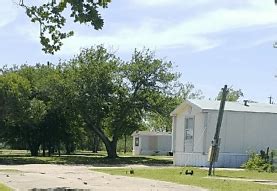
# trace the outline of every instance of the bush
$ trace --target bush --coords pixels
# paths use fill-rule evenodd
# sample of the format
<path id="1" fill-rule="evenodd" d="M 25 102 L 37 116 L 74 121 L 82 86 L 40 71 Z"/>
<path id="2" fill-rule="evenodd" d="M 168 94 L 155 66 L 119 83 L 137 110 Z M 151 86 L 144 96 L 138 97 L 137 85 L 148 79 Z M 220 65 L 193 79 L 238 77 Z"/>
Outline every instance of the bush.
<path id="1" fill-rule="evenodd" d="M 268 156 L 266 157 L 263 155 L 259 155 L 255 153 L 252 153 L 250 156 L 249 160 L 244 164 L 243 163 L 242 167 L 247 169 L 250 170 L 256 170 L 260 172 L 274 172 L 274 167 L 272 163 L 272 159 L 270 160 Z"/>

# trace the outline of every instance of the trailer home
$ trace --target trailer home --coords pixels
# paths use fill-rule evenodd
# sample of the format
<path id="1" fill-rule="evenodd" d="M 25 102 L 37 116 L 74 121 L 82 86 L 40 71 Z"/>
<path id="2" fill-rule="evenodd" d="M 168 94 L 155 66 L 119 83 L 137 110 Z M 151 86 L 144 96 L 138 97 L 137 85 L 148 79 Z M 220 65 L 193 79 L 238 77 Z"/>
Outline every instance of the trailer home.
<path id="1" fill-rule="evenodd" d="M 271 149 L 277 149 L 277 143 L 276 139 L 277 131 L 277 105 L 268 104 L 252 103 L 226 102 L 224 114 L 221 128 L 220 137 L 221 138 L 219 156 L 218 160 L 214 165 L 218 167 L 240 167 L 248 158 L 250 153 L 264 150 L 268 147 Z M 172 123 L 172 134 L 173 138 L 172 145 L 172 149 L 174 157 L 174 164 L 178 166 L 208 166 L 208 151 L 214 136 L 215 132 L 220 102 L 218 101 L 200 100 L 187 100 L 178 106 L 171 114 L 173 122 Z"/>

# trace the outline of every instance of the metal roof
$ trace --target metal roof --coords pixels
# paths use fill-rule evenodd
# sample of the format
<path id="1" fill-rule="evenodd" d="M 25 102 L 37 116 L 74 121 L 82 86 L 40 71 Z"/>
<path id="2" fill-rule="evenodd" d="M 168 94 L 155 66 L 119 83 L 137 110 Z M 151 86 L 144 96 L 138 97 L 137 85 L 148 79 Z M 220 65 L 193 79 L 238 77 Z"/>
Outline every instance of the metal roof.
<path id="1" fill-rule="evenodd" d="M 134 136 L 142 135 L 149 136 L 160 136 L 171 135 L 171 132 L 160 132 L 146 131 L 136 131 L 131 135 Z"/>
<path id="2" fill-rule="evenodd" d="M 244 103 L 238 102 L 228 102 L 228 100 L 225 104 L 225 111 L 232 111 L 245 112 L 264 113 L 277 113 L 277 105 L 272 104 L 256 103 L 247 103 L 248 106 L 245 106 Z M 190 105 L 193 105 L 203 110 L 219 110 L 220 105 L 220 101 L 202 100 L 187 100 L 186 103 Z"/>

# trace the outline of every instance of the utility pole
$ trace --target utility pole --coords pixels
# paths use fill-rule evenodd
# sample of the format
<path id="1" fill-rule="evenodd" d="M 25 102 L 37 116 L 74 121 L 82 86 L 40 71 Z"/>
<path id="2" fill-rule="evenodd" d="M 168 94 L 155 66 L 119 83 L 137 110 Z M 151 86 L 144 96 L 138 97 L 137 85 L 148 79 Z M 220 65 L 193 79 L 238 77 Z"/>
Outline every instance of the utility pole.
<path id="1" fill-rule="evenodd" d="M 223 89 L 222 96 L 220 104 L 219 112 L 218 117 L 217 123 L 216 130 L 212 144 L 209 150 L 209 152 L 208 161 L 210 162 L 208 175 L 211 176 L 212 168 L 215 162 L 217 161 L 219 153 L 220 137 L 219 139 L 221 125 L 222 123 L 223 116 L 225 104 L 226 99 L 228 92 L 227 85 L 225 85 Z"/>
<path id="2" fill-rule="evenodd" d="M 269 104 L 273 104 L 273 100 L 272 102 L 273 98 L 271 95 L 269 98 L 268 96 L 269 100 Z"/>

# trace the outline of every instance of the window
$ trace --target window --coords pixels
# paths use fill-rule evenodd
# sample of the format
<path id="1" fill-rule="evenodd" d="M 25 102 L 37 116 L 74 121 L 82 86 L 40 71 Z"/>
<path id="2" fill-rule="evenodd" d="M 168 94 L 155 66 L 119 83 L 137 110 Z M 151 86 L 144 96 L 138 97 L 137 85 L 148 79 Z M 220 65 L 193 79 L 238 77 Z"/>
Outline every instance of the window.
<path id="1" fill-rule="evenodd" d="M 194 121 L 194 118 L 186 118 L 185 121 L 185 140 L 192 140 L 193 138 Z"/>
<path id="2" fill-rule="evenodd" d="M 136 137 L 135 140 L 135 146 L 139 146 L 139 137 Z"/>

